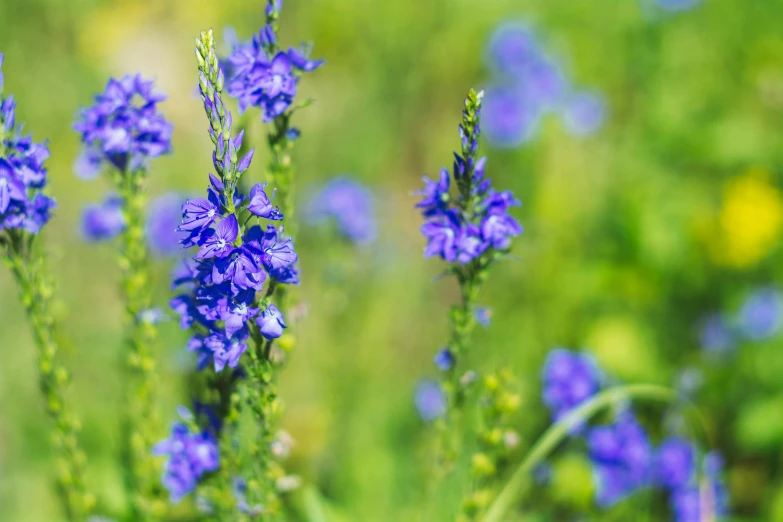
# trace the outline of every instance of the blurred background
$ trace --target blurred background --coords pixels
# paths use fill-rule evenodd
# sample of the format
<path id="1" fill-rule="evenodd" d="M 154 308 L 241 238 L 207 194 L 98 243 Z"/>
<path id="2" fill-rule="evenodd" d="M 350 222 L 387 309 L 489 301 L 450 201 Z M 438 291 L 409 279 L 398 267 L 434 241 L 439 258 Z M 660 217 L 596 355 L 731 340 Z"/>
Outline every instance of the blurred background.
<path id="1" fill-rule="evenodd" d="M 427 489 L 428 429 L 412 404 L 417 381 L 438 374 L 431 358 L 448 337 L 447 308 L 458 299 L 454 280 L 440 279 L 442 261 L 422 258 L 421 218 L 413 207 L 421 175 L 450 165 L 464 96 L 472 86 L 487 88 L 484 149 L 496 188 L 512 190 L 524 205 L 513 212 L 527 230 L 515 242 L 513 258 L 496 266 L 479 300 L 492 309 L 491 326 L 477 330 L 468 366 L 482 373 L 506 364 L 516 374 L 523 407 L 513 424 L 521 435 L 519 459 L 550 422 L 541 400 L 541 367 L 548 351 L 557 346 L 589 350 L 614 381 L 670 385 L 689 395 L 707 419 L 715 448 L 725 456 L 734 521 L 783 521 L 783 339 L 780 335 L 781 234 L 783 230 L 783 42 L 781 1 L 689 0 L 534 0 L 322 1 L 286 2 L 282 19 L 282 43 L 315 42 L 313 56 L 327 58 L 327 66 L 303 79 L 301 89 L 318 102 L 295 116 L 303 135 L 294 152 L 298 201 L 297 243 L 303 276 L 296 296 L 306 314 L 296 325 L 296 346 L 281 379 L 287 409 L 283 425 L 297 440 L 288 468 L 316 486 L 350 521 L 428 520 L 424 506 L 440 503 L 453 511 L 459 493 L 432 496 Z M 50 140 L 50 191 L 60 206 L 44 237 L 58 284 L 65 364 L 73 373 L 72 400 L 83 419 L 91 482 L 109 511 L 122 505 L 121 472 L 117 465 L 121 395 L 119 384 L 122 313 L 113 245 L 86 243 L 79 230 L 83 206 L 102 200 L 108 183 L 80 181 L 72 171 L 81 146 L 72 121 L 111 76 L 141 72 L 170 97 L 159 107 L 174 124 L 174 154 L 154 161 L 149 178 L 150 195 L 202 193 L 211 164 L 206 122 L 197 92 L 193 40 L 201 29 L 233 27 L 241 40 L 249 39 L 264 23 L 261 0 L 3 0 L 0 4 L 0 52 L 5 52 L 5 91 L 18 98 L 18 117 L 37 140 Z M 49 429 L 37 393 L 34 345 L 9 275 L 0 270 L 0 470 L 0 519 L 35 522 L 59 519 L 50 478 Z M 529 496 L 519 520 L 671 520 L 664 498 L 644 491 L 607 510 L 595 507 L 589 467 L 582 448 L 566 446 L 551 461 L 551 475 Z M 336 175 L 355 180 L 372 191 L 373 232 L 355 244 L 333 222 L 311 223 L 312 195 Z M 163 324 L 158 354 L 165 390 L 160 416 L 173 421 L 176 404 L 188 404 L 187 383 L 195 361 L 184 350 L 185 334 L 174 319 Z M 249 175 L 262 180 L 266 158 L 264 129 L 256 112 L 247 132 L 257 152 Z M 156 260 L 157 304 L 167 307 L 172 256 Z M 513 60 L 526 41 L 535 48 L 534 74 Z M 646 423 L 664 432 L 668 412 L 643 407 Z"/>

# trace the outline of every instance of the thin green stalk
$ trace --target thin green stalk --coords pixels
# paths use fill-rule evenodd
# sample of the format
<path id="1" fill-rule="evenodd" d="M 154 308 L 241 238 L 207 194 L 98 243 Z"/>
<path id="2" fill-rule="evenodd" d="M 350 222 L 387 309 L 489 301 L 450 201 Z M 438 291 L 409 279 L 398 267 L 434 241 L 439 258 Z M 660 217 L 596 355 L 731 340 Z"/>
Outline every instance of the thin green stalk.
<path id="1" fill-rule="evenodd" d="M 156 463 L 151 454 L 151 448 L 158 433 L 159 419 L 155 408 L 157 385 L 155 362 L 151 349 L 157 336 L 157 328 L 152 322 L 144 320 L 144 311 L 150 308 L 152 301 L 149 255 L 145 230 L 145 198 L 143 188 L 145 174 L 143 170 L 127 172 L 117 172 L 114 177 L 122 199 L 122 210 L 126 226 L 121 235 L 121 251 L 119 262 L 121 273 L 121 288 L 126 311 L 126 350 L 125 354 L 127 411 L 124 421 L 124 440 L 123 445 L 126 463 L 126 486 L 130 501 L 133 520 L 146 521 L 161 516 L 165 509 L 165 504 L 159 499 L 158 474 Z"/>
<path id="2" fill-rule="evenodd" d="M 536 466 L 541 463 L 568 438 L 575 428 L 585 423 L 596 414 L 606 408 L 628 400 L 637 400 L 677 404 L 691 409 L 704 438 L 708 439 L 708 432 L 703 420 L 694 407 L 682 399 L 675 391 L 665 387 L 654 385 L 639 384 L 610 388 L 598 394 L 572 411 L 559 421 L 551 426 L 536 442 L 480 522 L 502 522 L 505 516 L 514 506 L 520 502 L 528 482 L 529 475 Z"/>
<path id="3" fill-rule="evenodd" d="M 19 288 L 21 301 L 24 305 L 38 350 L 39 386 L 45 402 L 46 412 L 54 422 L 52 439 L 58 471 L 57 476 L 58 490 L 63 508 L 69 521 L 80 522 L 85 521 L 95 503 L 94 497 L 86 491 L 84 473 L 87 458 L 79 444 L 80 422 L 68 407 L 65 396 L 65 388 L 69 380 L 68 372 L 56 360 L 59 348 L 56 335 L 57 325 L 51 310 L 52 290 L 52 279 L 45 269 L 43 259 L 31 249 L 31 244 L 15 231 L 9 231 L 5 241 L 0 236 L 0 245 L 5 243 L 7 248 L 6 261 Z"/>

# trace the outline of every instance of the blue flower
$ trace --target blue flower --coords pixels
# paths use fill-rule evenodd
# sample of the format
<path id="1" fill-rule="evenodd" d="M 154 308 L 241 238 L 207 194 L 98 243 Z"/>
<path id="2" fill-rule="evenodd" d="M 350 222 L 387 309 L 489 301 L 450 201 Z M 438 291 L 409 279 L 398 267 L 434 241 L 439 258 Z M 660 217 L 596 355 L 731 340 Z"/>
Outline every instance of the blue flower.
<path id="1" fill-rule="evenodd" d="M 449 189 L 450 191 L 450 175 L 447 168 L 441 169 L 439 180 L 435 181 L 431 180 L 426 176 L 422 177 L 426 188 L 413 193 L 422 196 L 422 200 L 415 206 L 421 209 L 424 216 L 428 217 L 441 214 L 445 211 L 450 200 Z"/>
<path id="2" fill-rule="evenodd" d="M 593 396 L 600 390 L 603 377 L 592 357 L 563 349 L 558 348 L 550 352 L 545 363 L 543 374 L 543 400 L 550 410 L 554 419 L 560 419 L 574 408 Z"/>
<path id="3" fill-rule="evenodd" d="M 271 220 L 282 220 L 283 216 L 278 207 L 272 205 L 270 200 L 265 191 L 266 183 L 253 185 L 249 193 L 249 197 L 248 210 L 256 216 Z"/>
<path id="4" fill-rule="evenodd" d="M 771 338 L 779 332 L 783 323 L 783 297 L 777 289 L 763 288 L 752 293 L 743 304 L 738 316 L 739 329 L 744 336 L 755 341 L 759 341 Z"/>
<path id="5" fill-rule="evenodd" d="M 731 350 L 735 345 L 736 341 L 734 332 L 732 328 L 725 318 L 720 314 L 713 314 L 706 318 L 702 323 L 699 335 L 702 349 L 709 353 L 718 354 L 724 354 Z"/>
<path id="6" fill-rule="evenodd" d="M 184 197 L 176 193 L 167 193 L 153 199 L 150 203 L 149 212 L 146 225 L 147 237 L 151 252 L 158 257 L 175 257 L 181 250 L 181 242 L 184 234 L 177 229 L 181 216 L 181 209 Z"/>
<path id="7" fill-rule="evenodd" d="M 565 128 L 570 134 L 580 137 L 592 134 L 598 130 L 602 125 L 606 117 L 606 101 L 601 94 L 594 92 L 580 92 L 572 95 L 568 101 L 564 109 L 564 122 Z"/>
<path id="8" fill-rule="evenodd" d="M 261 108 L 263 121 L 270 122 L 285 112 L 291 105 L 297 93 L 298 71 L 308 72 L 317 69 L 323 61 L 310 61 L 302 52 L 292 49 L 287 53 L 281 50 L 273 56 L 267 55 L 267 47 L 273 42 L 274 32 L 265 27 L 249 43 L 236 45 L 232 53 L 227 59 L 232 75 L 227 84 L 227 93 L 238 100 L 240 114 L 244 112 L 249 106 Z"/>
<path id="9" fill-rule="evenodd" d="M 439 369 L 443 371 L 447 371 L 451 369 L 454 365 L 455 361 L 455 356 L 446 346 L 437 353 L 434 359 L 434 363 Z"/>
<path id="10" fill-rule="evenodd" d="M 94 204 L 86 206 L 83 212 L 81 227 L 82 234 L 87 240 L 97 242 L 102 241 L 106 241 L 118 236 L 125 229 L 126 223 L 122 211 L 122 200 L 119 196 L 113 195 L 109 195 L 105 201 L 99 204 Z"/>
<path id="11" fill-rule="evenodd" d="M 663 9 L 669 11 L 676 12 L 689 10 L 694 8 L 700 4 L 702 0 L 655 0 L 658 6 Z"/>
<path id="12" fill-rule="evenodd" d="M 256 320 L 256 322 L 262 335 L 268 340 L 278 338 L 282 336 L 283 330 L 287 327 L 282 314 L 278 308 L 274 305 L 270 303 L 267 307 Z"/>
<path id="13" fill-rule="evenodd" d="M 226 257 L 233 251 L 234 247 L 233 245 L 237 238 L 238 234 L 238 222 L 236 216 L 231 214 L 220 222 L 216 228 L 210 228 L 203 231 L 199 239 L 198 244 L 201 248 L 195 259 L 203 259 L 217 257 Z"/>
<path id="14" fill-rule="evenodd" d="M 446 398 L 441 386 L 437 383 L 429 380 L 425 380 L 420 382 L 416 389 L 414 401 L 417 410 L 422 420 L 429 422 L 443 416 L 446 410 Z"/>
<path id="15" fill-rule="evenodd" d="M 701 522 L 705 520 L 719 520 L 728 515 L 728 491 L 719 476 L 722 470 L 722 460 L 716 453 L 712 452 L 705 455 L 703 466 L 703 477 L 696 477 L 695 470 L 688 485 L 673 491 L 669 498 L 669 503 L 674 513 L 676 522 Z"/>
<path id="16" fill-rule="evenodd" d="M 485 119 L 483 128 L 489 141 L 493 146 L 505 148 L 513 148 L 528 142 L 534 138 L 538 130 L 543 113 L 538 106 L 528 102 L 523 93 L 512 85 L 502 85 L 487 88 L 484 106 Z"/>
<path id="17" fill-rule="evenodd" d="M 658 483 L 670 490 L 674 490 L 688 486 L 696 469 L 696 453 L 691 443 L 680 438 L 672 437 L 662 442 L 657 451 L 655 461 L 655 472 Z"/>
<path id="18" fill-rule="evenodd" d="M 145 168 L 148 159 L 157 157 L 170 151 L 171 143 L 172 125 L 157 111 L 157 104 L 166 97 L 153 92 L 152 81 L 146 81 L 139 75 L 132 76 L 128 75 L 120 79 L 110 79 L 103 93 L 95 97 L 95 104 L 81 111 L 80 117 L 74 125 L 74 129 L 81 134 L 83 142 L 86 146 L 83 158 L 76 163 L 84 177 L 93 177 L 103 161 L 107 161 L 122 172 Z"/>
<path id="19" fill-rule="evenodd" d="M 587 435 L 590 458 L 594 466 L 598 484 L 597 501 L 601 506 L 610 506 L 642 487 L 649 484 L 653 459 L 653 450 L 646 433 L 630 413 L 626 412 L 613 425 L 591 428 Z"/>
<path id="20" fill-rule="evenodd" d="M 219 466 L 219 453 L 216 439 L 211 433 L 204 431 L 194 434 L 185 424 L 177 423 L 172 428 L 170 437 L 160 442 L 153 447 L 153 454 L 168 457 L 165 466 L 163 477 L 163 484 L 170 493 L 171 502 L 177 503 L 185 496 L 194 490 L 198 481 L 205 473 L 217 470 Z"/>
<path id="21" fill-rule="evenodd" d="M 374 213 L 374 198 L 372 192 L 366 187 L 355 181 L 346 178 L 338 177 L 327 183 L 312 199 L 309 205 L 308 218 L 311 223 L 318 223 L 331 218 L 336 222 L 339 232 L 347 238 L 357 244 L 369 244 L 376 238 L 376 223 Z"/>

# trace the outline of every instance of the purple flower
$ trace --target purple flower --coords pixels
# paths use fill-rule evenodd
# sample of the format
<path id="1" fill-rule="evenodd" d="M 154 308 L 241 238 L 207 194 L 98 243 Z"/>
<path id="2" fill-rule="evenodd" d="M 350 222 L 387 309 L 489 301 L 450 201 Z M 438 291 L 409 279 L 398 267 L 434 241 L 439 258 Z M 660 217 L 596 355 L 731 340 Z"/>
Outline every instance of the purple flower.
<path id="1" fill-rule="evenodd" d="M 21 203 L 27 200 L 27 195 L 25 185 L 17 175 L 14 168 L 7 160 L 0 158 L 0 214 L 5 214 L 13 202 Z"/>
<path id="2" fill-rule="evenodd" d="M 485 327 L 489 327 L 491 322 L 492 310 L 487 307 L 477 307 L 474 312 L 474 316 L 478 323 Z"/>
<path id="3" fill-rule="evenodd" d="M 125 229 L 126 223 L 122 211 L 122 200 L 119 196 L 111 195 L 101 204 L 95 204 L 86 206 L 83 212 L 81 228 L 82 234 L 88 241 L 98 242 L 110 240 L 117 236 Z"/>
<path id="4" fill-rule="evenodd" d="M 169 490 L 171 502 L 177 503 L 185 496 L 194 490 L 198 481 L 205 473 L 217 470 L 219 466 L 219 453 L 216 439 L 211 433 L 204 431 L 197 433 L 191 432 L 186 424 L 178 423 L 173 425 L 170 437 L 160 442 L 153 447 L 152 451 L 154 455 L 167 457 L 163 479 L 164 486 Z"/>
<path id="5" fill-rule="evenodd" d="M 720 314 L 713 314 L 705 319 L 702 323 L 700 333 L 700 342 L 702 349 L 709 353 L 716 354 L 724 354 L 730 351 L 735 345 L 735 335 L 733 330 L 724 317 Z"/>
<path id="6" fill-rule="evenodd" d="M 421 232 L 428 241 L 424 256 L 426 258 L 438 255 L 448 262 L 452 263 L 456 261 L 458 252 L 457 239 L 461 231 L 460 224 L 456 212 L 452 211 L 448 211 L 442 215 L 424 223 L 421 227 Z"/>
<path id="7" fill-rule="evenodd" d="M 673 491 L 669 499 L 669 503 L 674 513 L 676 522 L 701 522 L 705 520 L 720 520 L 728 515 L 728 491 L 719 476 L 722 470 L 722 459 L 714 452 L 706 455 L 704 459 L 703 476 L 698 480 L 693 476 L 690 484 L 686 486 Z"/>
<path id="8" fill-rule="evenodd" d="M 533 139 L 537 133 L 542 114 L 541 108 L 537 105 L 530 102 L 521 91 L 512 86 L 505 85 L 488 88 L 485 95 L 483 128 L 490 143 L 494 146 L 504 148 L 514 148 Z"/>
<path id="9" fill-rule="evenodd" d="M 310 209 L 308 213 L 308 220 L 313 223 L 318 223 L 333 218 L 340 233 L 347 238 L 357 244 L 368 244 L 375 240 L 376 234 L 376 223 L 374 213 L 374 198 L 372 193 L 367 187 L 347 178 L 338 177 L 327 183 L 310 201 Z"/>
<path id="10" fill-rule="evenodd" d="M 739 331 L 746 337 L 754 341 L 759 341 L 768 339 L 778 334 L 783 323 L 783 298 L 778 290 L 770 288 L 763 288 L 752 293 L 743 304 L 738 316 Z"/>
<path id="11" fill-rule="evenodd" d="M 477 258 L 489 247 L 489 243 L 483 239 L 479 227 L 471 223 L 462 227 L 457 235 L 455 243 L 457 251 L 457 261 L 462 264 L 466 264 Z"/>
<path id="12" fill-rule="evenodd" d="M 258 258 L 270 275 L 277 271 L 291 266 L 297 261 L 298 257 L 294 249 L 292 239 L 279 240 L 278 232 L 273 225 L 268 225 L 267 229 L 264 233 L 259 226 L 251 227 L 245 235 L 244 240 L 249 252 Z"/>
<path id="13" fill-rule="evenodd" d="M 252 255 L 245 246 L 234 250 L 231 254 L 215 261 L 212 273 L 212 282 L 219 285 L 225 281 L 230 281 L 232 285 L 238 289 L 243 290 L 253 289 L 259 292 L 266 278 L 266 274 L 260 265 L 255 262 Z"/>
<path id="14" fill-rule="evenodd" d="M 200 231 L 210 226 L 220 214 L 219 204 L 216 196 L 211 191 L 209 199 L 199 198 L 186 200 L 181 208 L 182 212 L 182 221 L 179 228 L 184 231 Z"/>
<path id="15" fill-rule="evenodd" d="M 214 368 L 216 372 L 221 372 L 227 365 L 231 368 L 237 368 L 240 357 L 247 350 L 247 344 L 236 337 L 229 338 L 218 334 L 214 334 L 203 340 L 204 347 L 211 353 L 214 363 Z"/>
<path id="16" fill-rule="evenodd" d="M 648 485 L 652 468 L 653 454 L 652 447 L 644 430 L 636 421 L 631 414 L 626 412 L 613 425 L 591 428 L 587 435 L 590 457 L 595 467 L 598 481 L 597 502 L 604 507 L 612 505 L 641 487 Z"/>
<path id="17" fill-rule="evenodd" d="M 148 159 L 157 157 L 170 151 L 171 143 L 172 125 L 157 111 L 157 104 L 166 98 L 153 92 L 153 85 L 151 81 L 146 81 L 139 75 L 132 76 L 128 75 L 118 80 L 110 79 L 104 92 L 95 97 L 95 104 L 81 111 L 80 117 L 74 125 L 74 129 L 81 134 L 83 143 L 89 148 L 87 154 L 76 163 L 84 177 L 93 177 L 97 169 L 97 152 L 101 151 L 102 159 L 109 162 L 122 172 L 145 168 Z"/>
<path id="18" fill-rule="evenodd" d="M 449 171 L 444 167 L 440 173 L 439 181 L 430 180 L 427 176 L 422 177 L 426 188 L 414 193 L 422 196 L 422 200 L 415 207 L 422 209 L 424 216 L 429 217 L 444 213 L 450 200 L 449 190 L 450 188 L 450 178 Z"/>
<path id="19" fill-rule="evenodd" d="M 670 490 L 674 490 L 688 486 L 696 469 L 695 451 L 691 443 L 676 437 L 671 437 L 663 442 L 658 449 L 655 460 L 655 471 L 657 483 Z"/>
<path id="20" fill-rule="evenodd" d="M 270 303 L 267 307 L 256 320 L 258 326 L 262 335 L 268 340 L 270 340 L 281 337 L 284 329 L 287 327 L 282 314 L 278 308 L 274 305 Z"/>
<path id="21" fill-rule="evenodd" d="M 291 105 L 297 93 L 298 78 L 294 73 L 294 68 L 306 71 L 311 71 L 320 66 L 322 62 L 310 61 L 299 50 L 289 54 L 280 50 L 273 58 L 267 55 L 266 46 L 270 43 L 274 33 L 263 28 L 249 43 L 235 46 L 233 52 L 227 59 L 234 74 L 227 83 L 227 92 L 238 100 L 240 113 L 244 112 L 250 105 L 262 109 L 262 117 L 265 122 L 270 122 L 285 112 Z"/>
<path id="22" fill-rule="evenodd" d="M 606 117 L 606 100 L 601 94 L 594 92 L 585 92 L 574 93 L 568 101 L 564 109 L 564 119 L 565 129 L 572 135 L 580 137 L 586 136 L 592 134 L 601 128 Z"/>
<path id="23" fill-rule="evenodd" d="M 438 383 L 428 380 L 424 380 L 419 383 L 416 389 L 414 400 L 415 406 L 422 420 L 429 422 L 443 416 L 446 410 L 446 397 L 441 387 Z"/>
<path id="24" fill-rule="evenodd" d="M 234 247 L 233 245 L 238 235 L 238 222 L 236 216 L 232 214 L 227 217 L 220 222 L 216 229 L 207 229 L 202 233 L 198 243 L 201 249 L 195 257 L 197 259 L 202 259 L 216 257 L 224 257 L 230 254 Z"/>
<path id="25" fill-rule="evenodd" d="M 449 370 L 454 366 L 456 359 L 453 353 L 446 347 L 444 347 L 437 353 L 434 359 L 434 363 L 440 370 L 445 371 Z"/>
<path id="26" fill-rule="evenodd" d="M 272 205 L 270 200 L 265 191 L 266 183 L 261 184 L 257 184 L 252 187 L 249 194 L 248 210 L 254 215 L 271 220 L 282 220 L 283 216 L 280 212 L 278 207 Z"/>
<path id="27" fill-rule="evenodd" d="M 550 351 L 544 367 L 543 376 L 544 389 L 543 394 L 544 403 L 549 407 L 554 419 L 560 419 L 574 408 L 590 398 L 598 392 L 601 386 L 602 376 L 592 357 L 563 349 L 558 348 Z"/>
<path id="28" fill-rule="evenodd" d="M 507 214 L 490 214 L 486 216 L 481 224 L 481 236 L 483 240 L 494 248 L 500 250 L 504 250 L 509 248 L 511 242 L 511 238 L 523 233 L 523 227 L 511 216 Z"/>

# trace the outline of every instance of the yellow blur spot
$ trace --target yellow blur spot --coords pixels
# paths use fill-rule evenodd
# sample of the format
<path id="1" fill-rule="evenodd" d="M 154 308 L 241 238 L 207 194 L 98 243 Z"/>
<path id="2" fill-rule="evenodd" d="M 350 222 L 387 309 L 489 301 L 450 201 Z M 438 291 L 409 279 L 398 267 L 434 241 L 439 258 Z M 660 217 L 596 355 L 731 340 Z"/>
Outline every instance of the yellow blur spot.
<path id="1" fill-rule="evenodd" d="M 750 267 L 763 260 L 778 246 L 783 225 L 783 198 L 779 189 L 770 182 L 768 172 L 758 169 L 754 169 L 727 182 L 723 190 L 723 202 L 718 216 L 714 233 L 709 242 L 711 256 L 717 264 L 740 269 Z"/>

